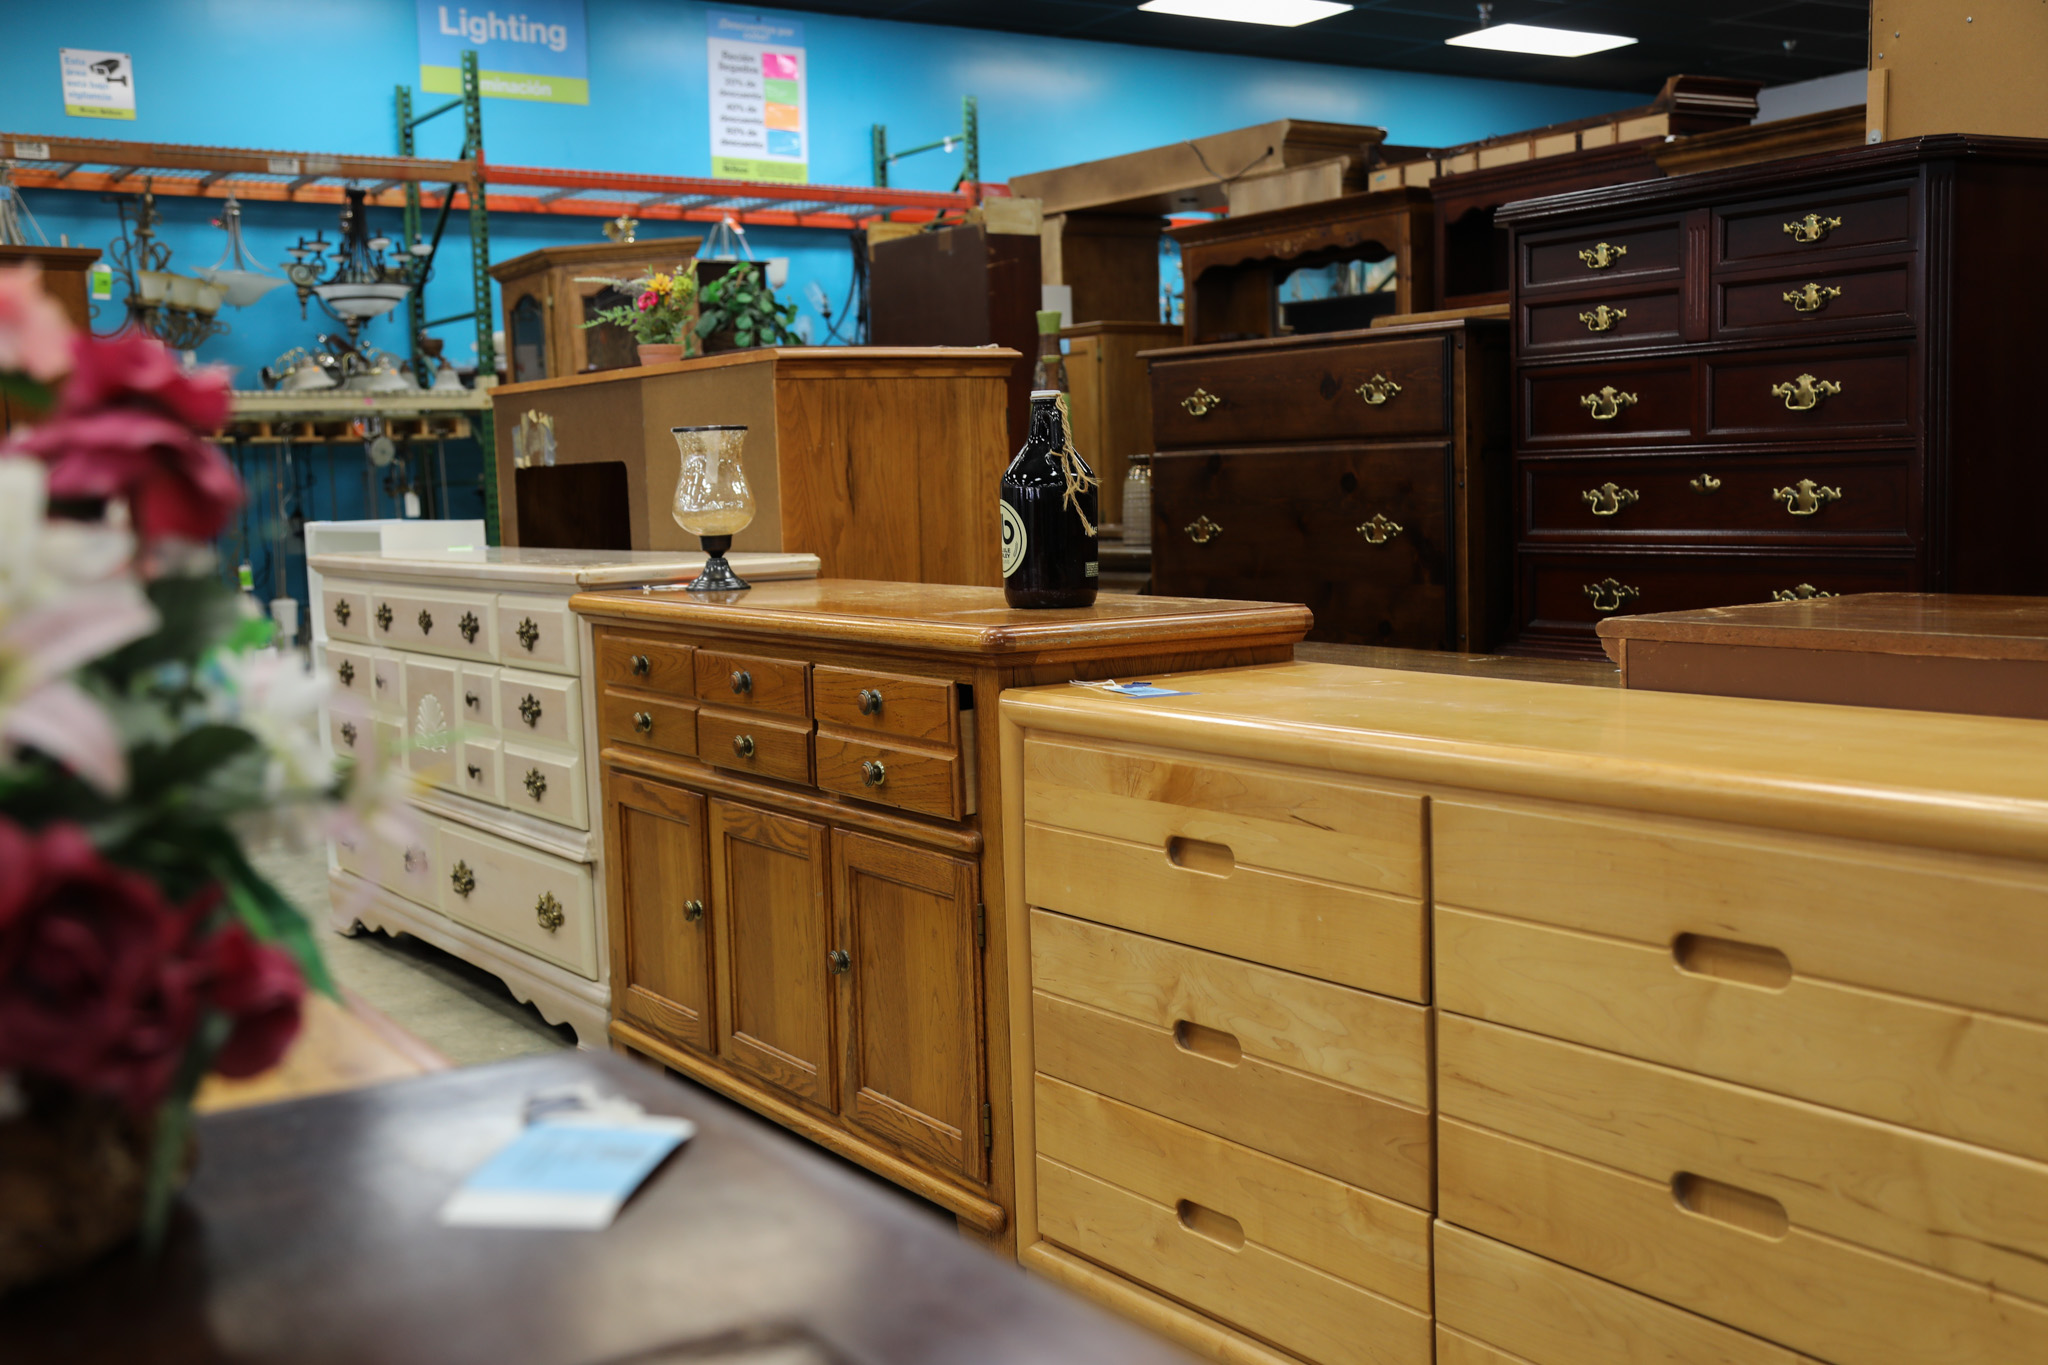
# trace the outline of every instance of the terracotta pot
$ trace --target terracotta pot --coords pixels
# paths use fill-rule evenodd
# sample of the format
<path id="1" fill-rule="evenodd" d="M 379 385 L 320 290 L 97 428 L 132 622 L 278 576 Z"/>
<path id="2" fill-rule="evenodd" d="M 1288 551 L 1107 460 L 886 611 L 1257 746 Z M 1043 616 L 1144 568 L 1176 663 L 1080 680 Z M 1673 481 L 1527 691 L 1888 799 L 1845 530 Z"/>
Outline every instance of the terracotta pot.
<path id="1" fill-rule="evenodd" d="M 142 1218 L 152 1124 L 134 1120 L 113 1103 L 54 1087 L 24 1088 L 25 1107 L 0 1122 L 0 1297 L 13 1288 L 75 1270 L 134 1237 Z"/>
<path id="2" fill-rule="evenodd" d="M 638 360 L 641 366 L 659 365 L 679 362 L 683 357 L 684 346 L 680 343 L 668 344 L 656 344 L 642 343 L 637 345 Z"/>

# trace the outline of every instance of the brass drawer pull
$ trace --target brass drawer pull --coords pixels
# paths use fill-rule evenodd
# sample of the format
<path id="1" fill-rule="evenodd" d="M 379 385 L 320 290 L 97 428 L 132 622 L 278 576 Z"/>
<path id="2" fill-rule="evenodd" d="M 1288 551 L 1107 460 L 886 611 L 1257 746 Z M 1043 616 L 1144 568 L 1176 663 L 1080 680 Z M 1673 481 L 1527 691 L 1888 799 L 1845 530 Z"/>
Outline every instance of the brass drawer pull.
<path id="1" fill-rule="evenodd" d="M 1625 319 L 1628 315 L 1627 309 L 1613 308 L 1601 303 L 1592 311 L 1578 314 L 1578 320 L 1584 324 L 1590 332 L 1601 333 L 1609 331 L 1617 321 Z"/>
<path id="2" fill-rule="evenodd" d="M 858 695 L 858 705 L 860 714 L 867 716 L 875 716 L 881 714 L 883 703 L 883 697 L 879 689 L 862 689 Z"/>
<path id="3" fill-rule="evenodd" d="M 416 619 L 423 636 L 430 634 L 433 624 L 433 619 L 429 611 L 423 608 L 418 614 Z"/>
<path id="4" fill-rule="evenodd" d="M 1818 407 L 1824 399 L 1842 393 L 1842 386 L 1835 381 L 1817 380 L 1812 374 L 1801 374 L 1793 380 L 1773 385 L 1770 391 L 1773 396 L 1781 397 L 1788 411 L 1807 411 Z"/>
<path id="5" fill-rule="evenodd" d="M 339 732 L 345 744 L 352 749 L 355 746 L 358 732 L 356 726 L 351 722 L 344 721 L 339 728 Z"/>
<path id="6" fill-rule="evenodd" d="M 1588 269 L 1599 270 L 1610 268 L 1629 251 L 1626 245 L 1615 245 L 1602 241 L 1591 248 L 1579 250 L 1578 257 Z"/>
<path id="7" fill-rule="evenodd" d="M 1594 611 L 1605 614 L 1617 611 L 1628 601 L 1640 596 L 1640 588 L 1620 583 L 1610 576 L 1599 583 L 1584 585 L 1581 590 L 1590 600 Z"/>
<path id="8" fill-rule="evenodd" d="M 1811 479 L 1801 479 L 1794 486 L 1772 489 L 1771 498 L 1784 501 L 1788 513 L 1794 516 L 1810 516 L 1816 514 L 1830 502 L 1840 500 L 1843 495 L 1841 489 L 1817 485 Z"/>
<path id="9" fill-rule="evenodd" d="M 633 724 L 636 731 L 642 734 L 650 734 L 654 723 L 654 719 L 650 712 L 640 711 L 633 714 Z"/>
<path id="10" fill-rule="evenodd" d="M 1716 492 L 1723 486 L 1723 481 L 1709 473 L 1702 473 L 1689 481 L 1689 485 L 1696 493 L 1709 494 Z"/>
<path id="11" fill-rule="evenodd" d="M 876 788 L 883 786 L 886 780 L 886 768 L 881 760 L 863 760 L 861 764 L 862 781 L 865 786 Z"/>
<path id="12" fill-rule="evenodd" d="M 1781 297 L 1799 313 L 1815 313 L 1823 310 L 1829 302 L 1842 296 L 1843 290 L 1837 286 L 1820 286 L 1816 283 L 1810 282 L 1801 289 L 1785 292 Z"/>
<path id="13" fill-rule="evenodd" d="M 828 952 L 828 964 L 831 974 L 846 974 L 850 972 L 851 964 L 850 954 L 842 949 L 833 949 Z"/>
<path id="14" fill-rule="evenodd" d="M 732 744 L 735 753 L 740 757 L 750 759 L 755 756 L 756 748 L 755 739 L 749 734 L 740 734 L 733 737 Z"/>
<path id="15" fill-rule="evenodd" d="M 1802 601 L 1835 597 L 1835 593 L 1821 590 L 1808 583 L 1801 583 L 1792 588 L 1773 591 L 1771 600 L 1778 602 Z"/>
<path id="16" fill-rule="evenodd" d="M 482 775 L 482 770 L 480 766 L 470 763 L 467 767 L 467 772 L 470 780 L 474 782 L 481 781 Z"/>
<path id="17" fill-rule="evenodd" d="M 471 692 L 465 692 L 464 697 L 466 706 L 472 709 L 480 709 L 480 698 L 478 694 Z"/>
<path id="18" fill-rule="evenodd" d="M 1391 398 L 1402 392 L 1402 385 L 1380 373 L 1376 373 L 1357 387 L 1355 391 L 1366 404 L 1373 406 L 1383 405 Z"/>
<path id="19" fill-rule="evenodd" d="M 356 671 L 351 661 L 344 660 L 339 666 L 337 673 L 344 686 L 352 687 Z"/>
<path id="20" fill-rule="evenodd" d="M 1824 240 L 1833 229 L 1840 228 L 1843 224 L 1842 218 L 1838 216 L 1823 218 L 1817 214 L 1810 212 L 1802 219 L 1782 224 L 1782 230 L 1800 244 L 1813 244 Z"/>
<path id="21" fill-rule="evenodd" d="M 1222 527 L 1212 521 L 1205 515 L 1201 515 L 1192 523 L 1183 528 L 1189 539 L 1199 545 L 1208 543 L 1223 531 Z"/>
<path id="22" fill-rule="evenodd" d="M 1382 545 L 1402 533 L 1404 527 L 1378 512 L 1371 519 L 1355 528 L 1367 543 L 1375 546 Z"/>
<path id="23" fill-rule="evenodd" d="M 465 861 L 458 860 L 451 872 L 451 884 L 454 891 L 465 899 L 471 895 L 477 885 L 474 874 Z"/>
<path id="24" fill-rule="evenodd" d="M 522 700 L 518 708 L 519 714 L 530 728 L 537 728 L 537 724 L 543 713 L 542 705 L 533 694 L 528 693 Z"/>
<path id="25" fill-rule="evenodd" d="M 536 901 L 536 919 L 541 928 L 551 933 L 558 931 L 565 921 L 566 915 L 560 902 L 549 892 L 544 891 Z"/>
<path id="26" fill-rule="evenodd" d="M 373 682 L 375 689 L 382 691 L 386 686 L 386 678 L 381 674 L 375 674 L 373 671 Z"/>
<path id="27" fill-rule="evenodd" d="M 524 648 L 529 652 L 533 651 L 539 637 L 539 627 L 529 618 L 523 618 L 514 633 Z"/>
<path id="28" fill-rule="evenodd" d="M 637 654 L 630 657 L 629 662 L 631 671 L 634 676 L 644 677 L 648 675 L 651 669 L 651 662 L 647 656 Z"/>
<path id="29" fill-rule="evenodd" d="M 1192 416 L 1199 419 L 1204 417 L 1212 410 L 1221 406 L 1223 402 L 1221 398 L 1198 387 L 1192 394 L 1181 400 L 1181 406 Z"/>
<path id="30" fill-rule="evenodd" d="M 474 613 L 465 612 L 459 620 L 458 625 L 458 630 L 466 642 L 473 645 L 480 631 L 481 623 Z"/>
<path id="31" fill-rule="evenodd" d="M 731 675 L 730 680 L 731 691 L 736 694 L 750 694 L 753 683 L 750 672 L 746 670 L 734 670 Z"/>
<path id="32" fill-rule="evenodd" d="M 348 623 L 352 615 L 352 609 L 346 598 L 335 601 L 333 613 L 338 623 L 345 627 Z"/>
<path id="33" fill-rule="evenodd" d="M 1593 516 L 1612 517 L 1641 499 L 1638 490 L 1620 488 L 1610 480 L 1598 488 L 1582 491 L 1582 500 L 1590 505 Z"/>
<path id="34" fill-rule="evenodd" d="M 387 602 L 378 606 L 374 614 L 380 629 L 388 632 L 394 620 L 394 612 Z"/>
<path id="35" fill-rule="evenodd" d="M 1611 420 L 1618 416 L 1623 410 L 1636 404 L 1639 400 L 1637 395 L 1618 391 L 1611 386 L 1603 386 L 1597 393 L 1580 396 L 1581 406 L 1587 409 L 1595 421 Z"/>
<path id="36" fill-rule="evenodd" d="M 524 778 L 524 785 L 531 798 L 538 803 L 544 798 L 548 785 L 544 774 L 536 768 L 531 768 Z"/>
<path id="37" fill-rule="evenodd" d="M 697 899 L 690 899 L 685 902 L 684 909 L 684 917 L 687 922 L 695 923 L 701 921 L 704 916 L 704 906 L 702 901 Z"/>

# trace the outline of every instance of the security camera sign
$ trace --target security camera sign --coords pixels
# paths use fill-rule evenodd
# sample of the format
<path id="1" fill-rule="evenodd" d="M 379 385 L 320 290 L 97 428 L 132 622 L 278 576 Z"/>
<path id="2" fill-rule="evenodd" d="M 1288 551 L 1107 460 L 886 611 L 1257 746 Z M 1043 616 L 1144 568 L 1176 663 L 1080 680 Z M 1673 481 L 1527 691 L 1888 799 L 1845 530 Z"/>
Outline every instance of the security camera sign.
<path id="1" fill-rule="evenodd" d="M 90 118 L 134 120 L 137 115 L 133 63 L 129 54 L 75 49 L 59 49 L 63 96 L 66 115 Z"/>

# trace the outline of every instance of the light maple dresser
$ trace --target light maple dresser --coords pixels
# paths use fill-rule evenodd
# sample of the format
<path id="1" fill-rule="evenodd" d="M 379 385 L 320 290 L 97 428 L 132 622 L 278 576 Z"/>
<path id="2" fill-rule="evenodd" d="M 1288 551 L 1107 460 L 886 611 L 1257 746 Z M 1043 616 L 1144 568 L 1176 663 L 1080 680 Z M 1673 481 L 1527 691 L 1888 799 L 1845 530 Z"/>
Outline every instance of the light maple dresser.
<path id="1" fill-rule="evenodd" d="M 591 802 L 597 784 L 589 630 L 568 610 L 569 595 L 584 587 L 679 583 L 700 570 L 704 555 L 478 547 L 462 550 L 313 554 L 322 631 L 318 664 L 333 680 L 324 722 L 334 754 L 348 762 L 401 765 L 410 775 L 409 819 L 379 821 L 336 838 L 330 845 L 331 919 L 343 933 L 360 926 L 413 934 L 492 973 L 552 1022 L 572 1025 L 582 1046 L 603 1045 L 609 1000 L 601 842 L 593 833 Z M 799 554 L 733 555 L 739 572 L 762 580 L 813 575 L 817 558 Z"/>
<path id="2" fill-rule="evenodd" d="M 1006 1249 L 1014 1244 L 1007 939 L 1002 903 L 984 894 L 1005 884 L 995 699 L 1008 686 L 1288 659 L 1310 620 L 1300 606 L 1107 595 L 1087 610 L 1014 611 L 992 588 L 822 579 L 722 594 L 587 592 L 572 602 L 595 626 L 596 701 L 611 928 L 612 1037 L 621 1048 L 655 1059 L 939 1204 L 969 1233 Z"/>
<path id="3" fill-rule="evenodd" d="M 2048 1357 L 2048 726 L 2037 722 L 1286 664 L 1156 679 L 1192 695 L 1137 699 L 1078 689 L 1014 690 L 1001 703 L 1012 877 L 1009 881 L 1022 1262 L 1222 1360 L 1520 1365 L 2009 1365 Z"/>

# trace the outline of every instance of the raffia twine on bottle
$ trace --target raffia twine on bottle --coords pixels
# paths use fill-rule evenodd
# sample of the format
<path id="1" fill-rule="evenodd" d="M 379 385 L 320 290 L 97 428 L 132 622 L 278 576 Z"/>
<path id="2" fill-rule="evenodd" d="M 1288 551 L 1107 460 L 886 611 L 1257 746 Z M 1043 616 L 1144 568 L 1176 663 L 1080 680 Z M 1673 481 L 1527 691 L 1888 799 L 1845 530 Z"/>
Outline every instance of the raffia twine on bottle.
<path id="1" fill-rule="evenodd" d="M 1081 494 L 1098 486 L 1099 480 L 1088 471 L 1073 443 L 1068 395 L 1062 392 L 1056 400 L 1062 426 L 1062 448 L 1055 454 L 1064 482 L 1063 505 L 1072 509 L 1084 528 L 1084 534 L 1097 535 L 1097 529 L 1082 509 Z"/>

